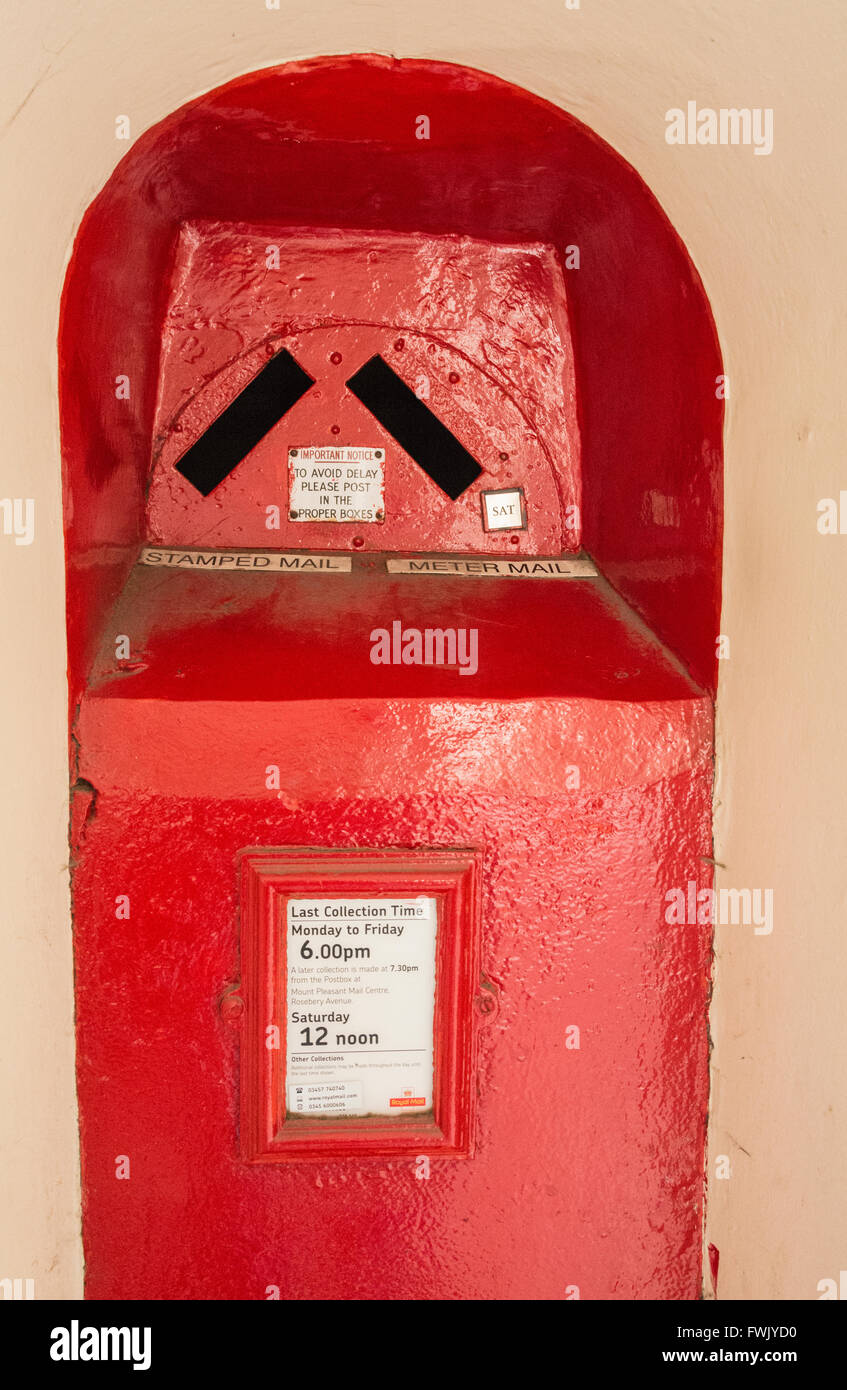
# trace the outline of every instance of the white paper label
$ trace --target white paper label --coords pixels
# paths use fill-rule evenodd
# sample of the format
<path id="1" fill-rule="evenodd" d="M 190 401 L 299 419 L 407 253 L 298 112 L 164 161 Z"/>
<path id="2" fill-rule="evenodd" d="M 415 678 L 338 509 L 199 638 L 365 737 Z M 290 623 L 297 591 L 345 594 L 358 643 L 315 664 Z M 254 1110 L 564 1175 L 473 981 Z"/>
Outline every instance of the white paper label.
<path id="1" fill-rule="evenodd" d="M 384 450 L 360 446 L 327 446 L 292 447 L 288 452 L 290 490 L 289 497 L 289 519 L 298 522 L 341 522 L 376 523 L 384 521 Z"/>
<path id="2" fill-rule="evenodd" d="M 433 1044 L 437 900 L 431 897 L 382 898 L 289 899 L 286 912 L 287 958 L 286 1080 L 289 1112 L 314 1115 L 399 1116 L 431 1111 L 433 1100 Z"/>
<path id="3" fill-rule="evenodd" d="M 410 574 L 475 577 L 560 578 L 585 578 L 596 577 L 598 572 L 592 561 L 585 557 L 532 557 L 505 560 L 482 557 L 455 557 L 439 556 L 404 559 L 390 559 L 386 560 L 387 572 L 394 574 Z"/>

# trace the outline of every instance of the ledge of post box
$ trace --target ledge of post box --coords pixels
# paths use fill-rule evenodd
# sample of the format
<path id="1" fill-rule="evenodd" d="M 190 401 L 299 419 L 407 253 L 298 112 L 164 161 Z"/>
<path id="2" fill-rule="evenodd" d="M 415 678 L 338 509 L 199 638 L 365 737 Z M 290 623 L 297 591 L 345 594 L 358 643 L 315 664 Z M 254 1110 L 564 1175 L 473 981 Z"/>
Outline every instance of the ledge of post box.
<path id="1" fill-rule="evenodd" d="M 685 671 L 601 576 L 556 580 L 501 577 L 482 578 L 386 574 L 384 557 L 354 557 L 350 574 L 287 574 L 169 571 L 136 565 L 112 614 L 84 698 L 113 699 L 287 701 L 349 697 L 376 698 L 524 699 L 534 697 L 578 697 L 629 702 L 688 699 L 702 693 Z M 397 661 L 403 633 L 446 630 L 473 634 L 474 662 L 420 665 Z M 374 664 L 378 631 L 393 639 L 392 661 Z M 115 635 L 128 637 L 129 656 L 116 657 Z"/>
<path id="2" fill-rule="evenodd" d="M 350 797 L 395 801 L 417 796 L 435 803 L 457 792 L 470 792 L 484 803 L 521 794 L 538 803 L 565 795 L 576 806 L 606 792 L 668 784 L 674 788 L 675 814 L 684 820 L 693 813 L 707 815 L 713 774 L 713 706 L 708 696 L 640 704 L 571 698 L 516 701 L 442 699 L 365 699 L 305 700 L 294 702 L 117 700 L 92 697 L 84 702 L 77 726 L 80 745 L 79 774 L 102 797 L 192 798 L 214 808 L 229 799 L 248 799 L 273 817 L 325 801 L 336 803 Z"/>

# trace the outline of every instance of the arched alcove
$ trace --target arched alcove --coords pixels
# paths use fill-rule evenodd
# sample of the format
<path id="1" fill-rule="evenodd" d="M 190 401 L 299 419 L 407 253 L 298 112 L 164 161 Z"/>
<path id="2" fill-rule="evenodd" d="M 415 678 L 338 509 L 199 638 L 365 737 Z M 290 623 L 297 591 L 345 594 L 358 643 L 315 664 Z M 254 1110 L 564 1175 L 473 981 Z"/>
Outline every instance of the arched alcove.
<path id="1" fill-rule="evenodd" d="M 137 140 L 84 216 L 67 277 L 60 330 L 61 407 L 67 524 L 69 646 L 72 695 L 77 699 L 105 615 L 143 541 L 145 497 L 153 454 L 157 380 L 169 278 L 181 225 L 194 220 L 472 237 L 488 243 L 544 243 L 557 249 L 571 318 L 581 453 L 583 543 L 606 576 L 705 689 L 714 692 L 720 587 L 722 390 L 720 357 L 709 306 L 690 258 L 655 200 L 630 165 L 568 113 L 491 75 L 454 65 L 365 55 L 300 61 L 240 78 L 182 107 Z M 128 377 L 130 394 L 115 394 L 117 377 Z"/>

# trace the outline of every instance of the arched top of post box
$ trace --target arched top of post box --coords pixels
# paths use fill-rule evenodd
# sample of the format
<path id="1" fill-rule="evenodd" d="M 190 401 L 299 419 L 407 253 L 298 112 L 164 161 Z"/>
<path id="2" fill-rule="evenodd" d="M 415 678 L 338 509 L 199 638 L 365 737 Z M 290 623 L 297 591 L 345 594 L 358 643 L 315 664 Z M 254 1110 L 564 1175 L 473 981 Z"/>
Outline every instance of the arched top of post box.
<path id="1" fill-rule="evenodd" d="M 157 506 L 155 461 L 169 446 L 160 371 L 174 267 L 189 225 L 227 224 L 384 238 L 445 238 L 503 248 L 552 248 L 567 301 L 580 443 L 568 466 L 579 500 L 583 544 L 612 583 L 703 687 L 714 690 L 720 591 L 722 400 L 716 386 L 722 368 L 714 326 L 702 285 L 680 240 L 642 180 L 621 157 L 570 114 L 490 74 L 444 63 L 363 55 L 292 63 L 239 78 L 183 106 L 137 140 L 83 218 L 66 280 L 60 328 L 60 383 L 67 536 L 69 655 L 72 697 L 77 698 L 108 612 L 146 536 Z"/>

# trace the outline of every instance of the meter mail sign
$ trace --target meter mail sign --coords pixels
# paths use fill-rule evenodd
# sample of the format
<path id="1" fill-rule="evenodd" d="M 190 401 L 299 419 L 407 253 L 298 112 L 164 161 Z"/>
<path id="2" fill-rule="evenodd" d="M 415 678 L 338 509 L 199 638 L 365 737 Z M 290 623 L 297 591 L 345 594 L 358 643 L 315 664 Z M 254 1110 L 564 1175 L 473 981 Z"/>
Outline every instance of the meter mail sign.
<path id="1" fill-rule="evenodd" d="M 287 955 L 286 1081 L 288 1114 L 317 1116 L 395 1116 L 432 1111 L 437 903 L 435 897 L 289 898 L 286 907 Z"/>

